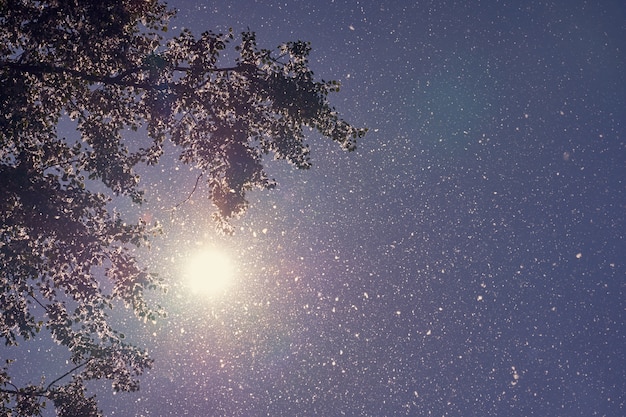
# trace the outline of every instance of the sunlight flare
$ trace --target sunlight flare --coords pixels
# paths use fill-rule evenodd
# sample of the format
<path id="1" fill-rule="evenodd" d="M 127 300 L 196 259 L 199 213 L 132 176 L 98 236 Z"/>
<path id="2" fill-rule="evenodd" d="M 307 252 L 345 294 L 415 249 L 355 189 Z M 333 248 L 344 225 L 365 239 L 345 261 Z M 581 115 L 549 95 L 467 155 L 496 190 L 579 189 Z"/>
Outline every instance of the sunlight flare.
<path id="1" fill-rule="evenodd" d="M 235 277 L 235 267 L 233 262 L 229 255 L 221 250 L 210 248 L 205 248 L 194 253 L 190 257 L 185 267 L 185 278 L 188 288 L 195 294 L 213 297 L 218 296 L 226 292 L 233 284 Z"/>

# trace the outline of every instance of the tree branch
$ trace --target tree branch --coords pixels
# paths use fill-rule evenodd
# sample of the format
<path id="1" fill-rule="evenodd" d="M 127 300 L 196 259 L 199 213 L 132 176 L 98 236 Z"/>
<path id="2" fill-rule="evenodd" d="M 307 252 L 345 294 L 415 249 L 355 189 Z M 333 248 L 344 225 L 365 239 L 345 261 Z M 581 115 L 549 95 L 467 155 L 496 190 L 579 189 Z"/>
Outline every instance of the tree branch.
<path id="1" fill-rule="evenodd" d="M 134 73 L 145 70 L 149 70 L 149 67 L 137 67 L 129 69 L 117 75 L 113 76 L 99 75 L 86 73 L 82 71 L 42 63 L 40 64 L 33 64 L 10 61 L 0 61 L 0 68 L 8 68 L 19 72 L 33 74 L 67 74 L 84 80 L 89 82 L 151 90 L 158 90 L 166 87 L 168 83 L 161 83 L 157 84 L 149 82 L 140 82 L 125 80 L 123 79 Z M 216 68 L 209 68 L 205 70 L 208 72 L 232 72 L 249 73 L 257 67 L 251 64 L 242 63 L 234 67 Z M 189 72 L 194 69 L 190 67 L 176 66 L 171 70 L 182 72 Z"/>
<path id="2" fill-rule="evenodd" d="M 182 205 L 189 201 L 195 192 L 198 186 L 200 181 L 204 174 L 204 172 L 202 172 L 197 178 L 195 184 L 193 188 L 187 197 L 182 201 L 178 203 L 171 209 L 168 211 L 174 211 L 176 210 Z"/>
<path id="3" fill-rule="evenodd" d="M 92 359 L 90 358 L 84 362 L 74 367 L 48 384 L 45 389 L 41 390 L 21 391 L 14 384 L 7 382 L 15 389 L 8 389 L 0 388 L 0 393 L 4 393 L 13 395 L 18 396 L 43 397 L 47 397 L 52 386 L 61 380 L 74 372 L 84 366 L 88 364 Z"/>
<path id="4" fill-rule="evenodd" d="M 65 373 L 48 384 L 45 389 L 45 392 L 48 392 L 51 387 L 56 383 L 67 376 L 84 366 L 88 364 L 92 359 L 92 357 L 84 362 L 76 366 Z"/>
<path id="5" fill-rule="evenodd" d="M 147 89 L 155 89 L 160 86 L 150 83 L 145 83 L 130 81 L 125 81 L 123 78 L 135 72 L 142 70 L 143 68 L 139 67 L 128 70 L 115 76 L 105 76 L 86 73 L 81 71 L 47 64 L 30 64 L 11 61 L 0 61 L 0 68 L 9 68 L 18 72 L 34 74 L 67 74 L 90 82 L 108 84 Z"/>

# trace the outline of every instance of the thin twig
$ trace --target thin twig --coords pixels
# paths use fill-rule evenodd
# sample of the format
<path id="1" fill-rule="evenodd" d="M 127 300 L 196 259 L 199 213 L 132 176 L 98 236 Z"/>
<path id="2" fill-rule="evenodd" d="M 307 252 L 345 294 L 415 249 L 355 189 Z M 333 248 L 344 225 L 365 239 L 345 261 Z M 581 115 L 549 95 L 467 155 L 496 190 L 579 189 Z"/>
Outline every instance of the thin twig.
<path id="1" fill-rule="evenodd" d="M 45 389 L 44 392 L 48 392 L 53 385 L 62 379 L 84 366 L 88 364 L 93 358 L 91 358 L 76 366 L 62 375 L 51 382 L 48 385 Z"/>
<path id="2" fill-rule="evenodd" d="M 200 179 L 203 177 L 204 173 L 203 171 L 197 178 L 195 184 L 193 188 L 187 197 L 182 201 L 175 205 L 172 209 L 168 210 L 169 211 L 175 211 L 176 209 L 190 200 L 192 196 L 195 192 L 198 187 Z"/>
<path id="3" fill-rule="evenodd" d="M 92 357 L 86 361 L 76 366 L 48 384 L 45 389 L 41 390 L 21 391 L 13 383 L 9 382 L 7 383 L 16 389 L 13 390 L 0 388 L 0 392 L 3 393 L 10 394 L 18 396 L 43 397 L 48 397 L 50 393 L 52 386 L 62 379 L 84 366 L 88 364 L 92 359 Z"/>
<path id="4" fill-rule="evenodd" d="M 47 306 L 43 305 L 38 299 L 39 298 L 36 298 L 32 292 L 29 292 L 28 295 L 39 305 L 47 312 L 49 311 Z"/>

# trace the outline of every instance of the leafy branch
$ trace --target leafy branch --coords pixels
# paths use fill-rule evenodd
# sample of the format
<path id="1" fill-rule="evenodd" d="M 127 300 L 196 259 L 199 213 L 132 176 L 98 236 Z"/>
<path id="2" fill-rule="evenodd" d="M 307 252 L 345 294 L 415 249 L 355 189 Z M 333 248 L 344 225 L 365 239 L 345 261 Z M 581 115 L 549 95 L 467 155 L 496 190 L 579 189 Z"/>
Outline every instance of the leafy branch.
<path id="1" fill-rule="evenodd" d="M 169 83 L 140 82 L 126 79 L 130 76 L 154 69 L 152 66 L 142 66 L 129 69 L 115 76 L 92 74 L 80 70 L 41 63 L 33 64 L 17 62 L 9 60 L 7 61 L 0 61 L 0 69 L 5 68 L 21 73 L 26 73 L 35 75 L 54 74 L 70 75 L 88 82 L 127 87 L 150 90 L 161 90 L 168 87 Z M 250 73 L 251 67 L 257 68 L 248 64 L 243 63 L 236 66 L 221 68 L 205 68 L 205 71 L 213 73 L 228 72 Z M 175 66 L 170 69 L 180 72 L 191 72 L 195 70 L 190 67 L 180 66 Z"/>

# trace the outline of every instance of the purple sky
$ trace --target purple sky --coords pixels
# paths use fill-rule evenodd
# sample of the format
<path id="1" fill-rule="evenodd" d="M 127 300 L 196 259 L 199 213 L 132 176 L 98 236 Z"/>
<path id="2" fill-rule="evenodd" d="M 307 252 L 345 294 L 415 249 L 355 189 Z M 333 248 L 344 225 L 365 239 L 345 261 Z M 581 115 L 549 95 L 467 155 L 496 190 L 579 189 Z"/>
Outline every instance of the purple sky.
<path id="1" fill-rule="evenodd" d="M 210 217 L 212 208 L 199 192 L 176 212 L 167 211 L 191 192 L 197 174 L 171 161 L 146 172 L 147 203 L 141 214 L 163 221 L 167 232 L 144 257 L 149 266 L 167 278 L 171 292 L 153 296 L 170 311 L 169 319 L 146 325 L 120 314 L 120 325 L 129 338 L 152 352 L 156 365 L 143 377 L 140 393 L 112 395 L 109 387 L 94 386 L 104 410 L 110 416 L 543 416 L 624 415 L 626 406 L 624 313 L 626 260 L 625 224 L 626 108 L 626 7 L 618 1 L 509 1 L 342 2 L 338 1 L 197 1 L 169 2 L 180 10 L 170 33 L 177 34 L 183 26 L 194 31 L 255 30 L 260 47 L 270 48 L 298 39 L 312 42 L 311 64 L 318 78 L 341 80 L 343 88 L 331 98 L 348 122 L 371 129 L 355 153 L 349 153 L 311 133 L 313 169 L 302 173 L 280 163 L 269 163 L 279 189 L 251 194 L 252 209 L 237 223 L 234 237 L 216 236 Z M 218 248 L 231 259 L 235 282 L 220 296 L 203 297 L 188 290 L 183 275 L 192 254 L 202 247 Z M 54 356 L 43 343 L 44 355 L 22 360 L 25 379 L 38 378 L 40 366 Z"/>

